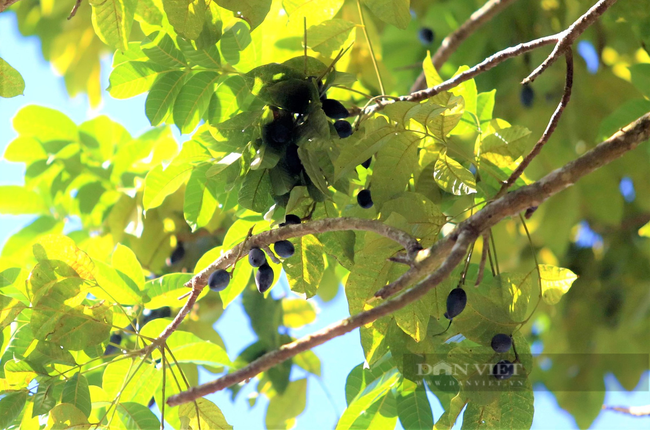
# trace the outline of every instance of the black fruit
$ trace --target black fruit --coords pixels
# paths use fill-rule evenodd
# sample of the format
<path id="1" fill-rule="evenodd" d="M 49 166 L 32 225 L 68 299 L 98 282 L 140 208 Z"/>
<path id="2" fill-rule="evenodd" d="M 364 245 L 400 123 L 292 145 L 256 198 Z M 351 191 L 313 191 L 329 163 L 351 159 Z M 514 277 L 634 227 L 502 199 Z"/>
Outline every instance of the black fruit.
<path id="1" fill-rule="evenodd" d="M 288 258 L 294 255 L 295 249 L 294 245 L 290 241 L 286 240 L 282 240 L 274 243 L 274 250 L 276 254 L 283 258 Z"/>
<path id="2" fill-rule="evenodd" d="M 465 291 L 461 288 L 455 288 L 448 295 L 446 304 L 447 310 L 445 317 L 449 319 L 452 319 L 461 313 L 464 309 L 466 305 L 467 301 L 467 297 Z"/>
<path id="3" fill-rule="evenodd" d="M 352 127 L 350 123 L 344 120 L 339 120 L 335 121 L 334 126 L 340 138 L 345 138 L 349 137 L 352 133 Z"/>
<path id="4" fill-rule="evenodd" d="M 361 164 L 361 166 L 367 169 L 369 168 L 372 160 L 372 157 L 371 157 L 365 161 Z"/>
<path id="5" fill-rule="evenodd" d="M 258 270 L 255 274 L 255 280 L 257 288 L 260 293 L 264 293 L 273 285 L 274 275 L 273 269 L 267 264 L 263 264 Z"/>
<path id="6" fill-rule="evenodd" d="M 500 380 L 504 380 L 508 379 L 513 376 L 514 372 L 514 364 L 507 360 L 501 360 L 493 366 L 492 373 L 496 379 Z"/>
<path id="7" fill-rule="evenodd" d="M 301 224 L 301 219 L 297 215 L 291 214 L 289 214 L 285 216 L 285 222 L 279 224 L 280 227 L 287 225 L 294 225 Z"/>
<path id="8" fill-rule="evenodd" d="M 290 140 L 293 132 L 294 123 L 290 115 L 282 115 L 273 121 L 265 125 L 264 130 L 265 141 L 274 146 L 281 146 Z"/>
<path id="9" fill-rule="evenodd" d="M 322 101 L 322 108 L 327 116 L 333 119 L 340 119 L 347 118 L 350 114 L 343 104 L 341 104 L 338 100 L 332 99 L 326 99 Z"/>
<path id="10" fill-rule="evenodd" d="M 287 148 L 285 155 L 285 160 L 288 170 L 293 174 L 298 174 L 303 168 L 301 161 L 298 155 L 298 146 L 294 144 L 290 144 Z"/>
<path id="11" fill-rule="evenodd" d="M 169 266 L 173 265 L 177 263 L 183 259 L 185 255 L 185 250 L 184 245 L 182 241 L 177 242 L 177 246 L 172 253 L 169 258 L 167 262 Z"/>
<path id="12" fill-rule="evenodd" d="M 425 27 L 424 27 L 419 30 L 419 34 L 418 34 L 420 42 L 424 45 L 429 45 L 433 42 L 435 38 L 435 34 L 433 30 L 429 28 Z"/>
<path id="13" fill-rule="evenodd" d="M 212 291 L 221 291 L 225 289 L 228 285 L 230 280 L 230 275 L 227 271 L 222 269 L 218 269 L 210 275 L 208 281 L 208 285 Z"/>
<path id="14" fill-rule="evenodd" d="M 520 100 L 522 105 L 527 108 L 531 107 L 533 103 L 534 99 L 534 92 L 531 86 L 527 84 L 523 86 L 520 95 Z"/>
<path id="15" fill-rule="evenodd" d="M 266 256 L 264 252 L 260 249 L 255 247 L 250 250 L 248 256 L 249 262 L 251 266 L 255 267 L 259 267 L 266 263 Z"/>
<path id="16" fill-rule="evenodd" d="M 512 340 L 510 336 L 506 334 L 496 334 L 491 341 L 491 346 L 494 351 L 498 353 L 504 353 L 510 350 L 512 344 Z"/>
<path id="17" fill-rule="evenodd" d="M 373 206 L 373 202 L 371 196 L 370 190 L 364 189 L 359 192 L 357 196 L 357 201 L 360 206 L 365 209 L 369 209 Z"/>

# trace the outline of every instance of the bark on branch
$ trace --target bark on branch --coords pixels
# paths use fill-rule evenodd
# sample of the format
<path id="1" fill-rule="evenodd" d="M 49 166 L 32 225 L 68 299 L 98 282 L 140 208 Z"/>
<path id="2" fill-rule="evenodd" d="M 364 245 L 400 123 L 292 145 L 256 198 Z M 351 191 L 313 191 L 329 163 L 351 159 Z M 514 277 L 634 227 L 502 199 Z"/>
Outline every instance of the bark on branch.
<path id="1" fill-rule="evenodd" d="M 20 0 L 0 0 L 0 12 L 2 12 L 9 8 L 9 7 L 15 3 L 16 3 Z"/>
<path id="2" fill-rule="evenodd" d="M 444 260 L 435 271 L 409 290 L 368 310 L 352 316 L 303 338 L 282 346 L 277 350 L 266 354 L 245 367 L 216 380 L 190 389 L 169 398 L 167 404 L 174 407 L 251 378 L 281 362 L 300 353 L 376 320 L 381 317 L 392 313 L 421 298 L 429 291 L 443 281 L 463 259 L 469 245 L 483 232 L 505 218 L 516 214 L 532 206 L 537 206 L 551 196 L 572 185 L 579 179 L 621 156 L 631 150 L 650 137 L 650 112 L 627 126 L 605 141 L 575 160 L 552 172 L 533 184 L 509 193 L 493 202 L 477 213 L 458 225 L 454 231 L 433 246 L 438 252 L 429 255 L 408 272 L 416 272 L 421 277 L 431 272 L 430 261 Z M 443 256 L 437 254 L 445 252 Z"/>

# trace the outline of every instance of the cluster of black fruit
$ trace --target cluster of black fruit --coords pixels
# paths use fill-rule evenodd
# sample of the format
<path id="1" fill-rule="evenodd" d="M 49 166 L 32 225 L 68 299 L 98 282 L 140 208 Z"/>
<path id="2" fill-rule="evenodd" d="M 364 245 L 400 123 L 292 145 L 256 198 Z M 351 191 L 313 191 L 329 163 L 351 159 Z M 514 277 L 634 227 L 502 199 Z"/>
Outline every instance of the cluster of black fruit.
<path id="1" fill-rule="evenodd" d="M 492 374 L 499 380 L 506 380 L 513 376 L 514 372 L 514 363 L 506 359 L 498 361 L 493 367 Z M 494 336 L 491 341 L 491 346 L 494 351 L 498 353 L 505 353 L 509 351 L 512 346 L 512 336 L 501 333 Z"/>

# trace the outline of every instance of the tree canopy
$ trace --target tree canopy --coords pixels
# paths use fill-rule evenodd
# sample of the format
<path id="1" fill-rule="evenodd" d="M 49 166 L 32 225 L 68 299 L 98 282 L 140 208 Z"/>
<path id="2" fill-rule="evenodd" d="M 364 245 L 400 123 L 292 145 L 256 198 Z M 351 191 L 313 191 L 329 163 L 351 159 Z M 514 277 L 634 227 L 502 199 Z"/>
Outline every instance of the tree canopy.
<path id="1" fill-rule="evenodd" d="M 311 378 L 292 378 L 292 368 L 321 377 L 321 361 L 312 348 L 351 331 L 358 331 L 363 351 L 345 386 L 346 408 L 335 428 L 449 429 L 463 416 L 463 428 L 531 428 L 535 385 L 543 384 L 582 427 L 588 427 L 603 408 L 605 374 L 611 374 L 629 391 L 648 370 L 650 246 L 650 2 L 605 0 L 438 0 L 106 0 L 102 1 L 0 0 L 0 12 L 14 14 L 22 35 L 39 37 L 44 57 L 61 76 L 70 95 L 85 93 L 94 107 L 105 97 L 124 99 L 146 94 L 142 111 L 153 128 L 136 137 L 106 115 L 78 124 L 56 109 L 31 104 L 12 114 L 17 138 L 8 144 L 3 159 L 26 165 L 24 185 L 0 185 L 0 214 L 34 214 L 35 219 L 7 240 L 0 254 L 0 428 L 227 429 L 230 404 L 213 404 L 205 395 L 228 388 L 234 401 L 245 383 L 268 400 L 265 427 L 287 429 L 299 424 Z M 229 351 L 214 326 L 228 306 L 242 306 L 258 339 L 242 351 Z M 294 332 L 317 319 L 317 301 L 328 302 L 339 294 L 347 300 L 350 317 L 299 339 Z M 0 58 L 0 97 L 17 97 L 26 90 L 21 72 Z M 108 88 L 100 88 L 101 57 L 113 55 Z M 210 371 L 215 380 L 198 385 L 197 367 Z M 444 406 L 443 416 L 432 415 L 431 393 Z M 179 145 L 171 129 L 190 137 Z"/>

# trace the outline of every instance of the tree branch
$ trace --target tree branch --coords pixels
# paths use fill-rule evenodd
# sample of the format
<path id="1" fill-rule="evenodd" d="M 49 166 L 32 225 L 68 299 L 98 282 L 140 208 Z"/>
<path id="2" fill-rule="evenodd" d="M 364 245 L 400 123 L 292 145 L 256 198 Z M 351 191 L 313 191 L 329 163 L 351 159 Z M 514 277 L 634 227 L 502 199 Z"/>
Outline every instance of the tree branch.
<path id="1" fill-rule="evenodd" d="M 611 406 L 603 405 L 602 410 L 610 410 L 638 417 L 650 416 L 650 405 L 638 406 L 623 407 L 619 406 Z"/>
<path id="2" fill-rule="evenodd" d="M 265 354 L 245 367 L 211 382 L 195 387 L 171 397 L 166 401 L 170 407 L 185 403 L 253 377 L 281 362 L 338 336 L 342 335 L 398 310 L 419 299 L 445 279 L 464 258 L 467 248 L 484 231 L 493 226 L 501 220 L 533 206 L 537 206 L 549 197 L 574 184 L 577 180 L 619 157 L 631 150 L 650 137 L 650 113 L 648 113 L 580 157 L 561 168 L 552 172 L 533 184 L 523 187 L 496 200 L 457 226 L 455 230 L 432 247 L 440 251 L 449 249 L 440 267 L 414 287 L 404 293 L 384 302 L 369 310 L 361 312 L 303 338 L 282 346 L 278 350 Z M 417 266 L 409 271 L 418 271 L 420 276 L 432 271 L 426 271 L 427 261 L 441 259 L 440 255 L 432 253 Z"/>
<path id="3" fill-rule="evenodd" d="M 508 179 L 502 186 L 499 192 L 497 193 L 496 198 L 501 197 L 507 190 L 523 173 L 533 159 L 541 152 L 542 148 L 549 139 L 556 128 L 560 118 L 565 108 L 570 100 L 573 82 L 573 59 L 571 47 L 565 51 L 566 63 L 566 77 L 563 95 L 556 109 L 550 119 L 546 129 L 539 140 L 530 152 L 522 161 Z"/>
<path id="4" fill-rule="evenodd" d="M 436 69 L 440 69 L 450 56 L 454 53 L 461 43 L 493 17 L 516 0 L 488 0 L 481 8 L 477 10 L 458 28 L 444 39 L 438 49 L 434 54 L 431 60 Z M 411 88 L 411 93 L 426 88 L 426 79 L 423 71 L 418 77 Z"/>
<path id="5" fill-rule="evenodd" d="M 0 12 L 2 12 L 9 8 L 9 7 L 15 3 L 16 3 L 20 0 L 0 0 Z"/>
<path id="6" fill-rule="evenodd" d="M 591 8 L 562 33 L 555 47 L 551 53 L 540 66 L 539 66 L 526 78 L 522 82 L 522 84 L 531 83 L 563 54 L 566 50 L 570 48 L 575 40 L 590 26 L 610 7 L 618 0 L 600 0 Z"/>
<path id="7" fill-rule="evenodd" d="M 145 354 L 162 345 L 169 336 L 177 329 L 194 305 L 200 293 L 207 284 L 210 274 L 219 269 L 224 269 L 234 264 L 240 258 L 247 255 L 252 247 L 265 248 L 270 244 L 281 240 L 313 234 L 336 231 L 355 230 L 374 232 L 395 241 L 404 247 L 408 256 L 413 257 L 422 248 L 418 241 L 405 232 L 389 226 L 378 220 L 370 220 L 347 217 L 322 219 L 297 225 L 290 225 L 267 231 L 249 237 L 225 253 L 214 262 L 187 282 L 185 286 L 192 288 L 187 301 L 173 320 L 152 343 L 137 352 L 141 354 Z"/>

